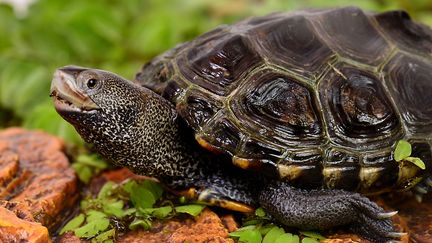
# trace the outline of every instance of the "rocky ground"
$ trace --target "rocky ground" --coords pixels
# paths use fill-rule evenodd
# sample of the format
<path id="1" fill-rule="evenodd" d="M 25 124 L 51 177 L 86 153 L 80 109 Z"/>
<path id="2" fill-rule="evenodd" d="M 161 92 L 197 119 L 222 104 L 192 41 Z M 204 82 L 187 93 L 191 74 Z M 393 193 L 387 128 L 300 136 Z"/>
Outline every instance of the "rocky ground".
<path id="1" fill-rule="evenodd" d="M 54 233 L 76 207 L 78 202 L 79 192 L 77 179 L 64 152 L 64 144 L 60 139 L 41 132 L 28 131 L 16 128 L 0 131 L 0 242 L 50 242 Z M 120 235 L 117 242 L 234 242 L 227 234 L 237 229 L 238 225 L 233 216 L 226 212 L 217 214 L 210 209 L 206 209 L 196 218 L 191 217 L 177 218 L 154 223 L 153 227 L 150 231 L 139 230 Z M 394 219 L 397 228 L 410 234 L 403 238 L 401 242 L 432 242 L 432 197 L 426 198 L 421 204 L 405 193 L 385 196 L 385 198 L 373 198 L 380 204 L 390 210 L 399 210 L 399 214 Z M 113 171 L 106 172 L 99 177 L 93 180 L 90 186 L 94 190 L 108 180 L 119 182 L 134 175 L 125 168 Z M 368 242 L 355 235 L 345 234 L 341 231 L 336 232 L 328 232 L 325 236 L 330 238 L 323 242 Z M 60 242 L 82 242 L 72 234 L 68 233 L 61 237 L 57 237 L 55 241 Z"/>

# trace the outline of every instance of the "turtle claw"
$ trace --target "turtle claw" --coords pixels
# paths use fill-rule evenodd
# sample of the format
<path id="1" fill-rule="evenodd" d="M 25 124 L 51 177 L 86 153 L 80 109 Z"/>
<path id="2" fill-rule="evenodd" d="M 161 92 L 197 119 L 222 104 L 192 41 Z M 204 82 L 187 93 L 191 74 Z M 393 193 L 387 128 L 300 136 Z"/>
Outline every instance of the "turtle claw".
<path id="1" fill-rule="evenodd" d="M 378 219 L 385 219 L 390 218 L 397 214 L 399 212 L 397 211 L 392 211 L 390 212 L 382 213 L 378 213 Z"/>
<path id="2" fill-rule="evenodd" d="M 408 234 L 404 232 L 389 232 L 385 235 L 389 238 L 393 238 L 398 239 Z"/>

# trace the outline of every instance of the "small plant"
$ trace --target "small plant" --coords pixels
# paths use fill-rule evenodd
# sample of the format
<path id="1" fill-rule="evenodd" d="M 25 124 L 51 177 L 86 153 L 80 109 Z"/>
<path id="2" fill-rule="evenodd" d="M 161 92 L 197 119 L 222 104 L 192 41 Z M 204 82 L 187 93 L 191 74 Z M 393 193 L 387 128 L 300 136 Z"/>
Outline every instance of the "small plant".
<path id="1" fill-rule="evenodd" d="M 394 157 L 395 161 L 399 162 L 406 161 L 410 162 L 417 166 L 421 169 L 423 170 L 426 168 L 425 164 L 420 158 L 416 157 L 411 157 L 412 149 L 412 147 L 410 143 L 404 140 L 400 140 L 397 144 L 394 153 Z"/>
<path id="2" fill-rule="evenodd" d="M 262 208 L 258 208 L 255 212 L 255 215 L 250 218 L 244 222 L 243 226 L 236 231 L 229 234 L 232 238 L 238 239 L 239 242 L 250 243 L 316 243 L 325 238 L 321 235 L 315 232 L 305 231 L 300 231 L 298 235 L 286 232 L 284 229 L 272 223 L 270 219 Z"/>
<path id="3" fill-rule="evenodd" d="M 70 231 L 81 238 L 91 239 L 92 242 L 112 242 L 115 238 L 116 234 L 119 229 L 115 227 L 115 222 L 119 222 L 127 228 L 134 230 L 140 228 L 151 229 L 153 219 L 166 219 L 185 213 L 196 217 L 205 207 L 205 205 L 193 204 L 180 205 L 175 206 L 174 202 L 164 199 L 164 190 L 159 184 L 151 180 L 135 181 L 131 180 L 121 184 L 117 184 L 113 182 L 107 182 L 100 190 L 96 198 L 87 198 L 81 201 L 80 207 L 81 213 L 71 220 L 61 229 L 60 234 Z"/>
<path id="4" fill-rule="evenodd" d="M 78 176 L 79 179 L 86 184 L 88 184 L 93 176 L 97 175 L 98 174 L 109 166 L 107 162 L 99 158 L 99 156 L 95 154 L 87 155 L 89 154 L 79 154 L 72 165 L 72 167 L 75 171 Z"/>

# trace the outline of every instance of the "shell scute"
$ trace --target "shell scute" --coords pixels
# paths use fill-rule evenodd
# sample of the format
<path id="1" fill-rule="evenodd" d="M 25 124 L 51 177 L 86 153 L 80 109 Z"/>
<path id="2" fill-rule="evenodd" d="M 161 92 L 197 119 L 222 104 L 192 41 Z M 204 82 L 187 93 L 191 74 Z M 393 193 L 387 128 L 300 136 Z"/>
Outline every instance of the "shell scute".
<path id="1" fill-rule="evenodd" d="M 432 55 L 432 29 L 427 26 L 417 23 L 411 20 L 410 16 L 404 11 L 391 11 L 386 13 L 377 14 L 375 17 L 378 22 L 380 26 L 382 31 L 392 39 L 400 49 L 406 50 L 415 53 Z"/>
<path id="2" fill-rule="evenodd" d="M 391 50 L 390 46 L 387 42 L 377 30 L 372 23 L 369 18 L 361 9 L 353 7 L 346 7 L 327 11 L 313 16 L 312 20 L 317 30 L 317 32 L 326 43 L 341 56 L 350 59 L 360 62 L 373 65 L 378 64 L 387 57 Z"/>
<path id="3" fill-rule="evenodd" d="M 323 64 L 333 53 L 331 49 L 322 41 L 314 29 L 308 18 L 302 15 L 294 15 L 287 17 L 278 19 L 262 23 L 251 30 L 249 34 L 254 37 L 250 39 L 260 48 L 256 49 L 271 62 L 291 70 L 309 78 L 313 77 L 318 75 Z"/>
<path id="4" fill-rule="evenodd" d="M 181 102 L 177 104 L 177 110 L 181 116 L 185 118 L 186 122 L 193 128 L 198 130 L 212 118 L 221 108 L 223 104 L 217 100 L 211 97 L 208 93 L 192 90 L 183 98 Z"/>
<path id="5" fill-rule="evenodd" d="M 202 137 L 221 150 L 228 152 L 232 155 L 236 150 L 241 141 L 242 134 L 237 126 L 233 123 L 225 115 L 219 114 L 203 128 Z"/>
<path id="6" fill-rule="evenodd" d="M 263 136 L 268 138 L 268 141 L 277 140 L 284 144 L 298 140 L 313 140 L 316 142 L 322 135 L 322 124 L 316 104 L 315 98 L 313 92 L 302 83 L 297 81 L 293 78 L 270 70 L 263 70 L 247 80 L 246 85 L 241 87 L 235 95 L 236 98 L 230 101 L 230 107 L 237 119 L 242 120 L 242 125 L 248 130 L 253 131 L 257 131 Z"/>
<path id="7" fill-rule="evenodd" d="M 237 85 L 239 78 L 262 62 L 262 60 L 257 53 L 251 46 L 248 39 L 239 34 L 222 33 L 221 36 L 217 36 L 205 42 L 200 42 L 186 52 L 182 57 L 177 60 L 177 65 L 184 66 L 180 70 L 186 79 L 218 95 L 224 96 L 230 93 L 231 89 Z M 183 68 L 186 64 L 189 68 Z"/>
<path id="8" fill-rule="evenodd" d="M 408 56 L 404 54 L 398 54 L 391 60 L 385 68 L 386 77 L 385 78 L 387 85 L 404 120 L 409 131 L 415 133 L 427 134 L 432 135 L 432 94 L 432 62 L 426 62 L 421 59 Z"/>
<path id="9" fill-rule="evenodd" d="M 381 81 L 375 74 L 346 64 L 339 64 L 320 81 L 319 91 L 321 103 L 325 110 L 324 114 L 328 123 L 328 130 L 330 138 L 334 143 L 341 145 L 359 149 L 366 147 L 370 149 L 388 146 L 391 146 L 395 137 L 399 136 L 401 131 L 401 124 Z"/>

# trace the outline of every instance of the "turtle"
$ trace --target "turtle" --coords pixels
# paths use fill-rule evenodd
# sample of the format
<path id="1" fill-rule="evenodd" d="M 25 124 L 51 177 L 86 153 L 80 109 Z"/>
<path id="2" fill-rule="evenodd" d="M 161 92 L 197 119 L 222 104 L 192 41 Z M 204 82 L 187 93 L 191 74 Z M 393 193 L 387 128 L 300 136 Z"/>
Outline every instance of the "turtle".
<path id="1" fill-rule="evenodd" d="M 180 194 L 205 203 L 243 212 L 250 212 L 259 205 L 280 224 L 305 230 L 323 230 L 343 226 L 373 241 L 381 242 L 397 238 L 405 234 L 394 230 L 390 218 L 398 212 L 388 212 L 365 197 L 369 194 L 413 188 L 417 194 L 426 194 L 432 185 L 431 175 L 432 149 L 432 30 L 427 26 L 413 21 L 405 11 L 368 12 L 356 7 L 343 7 L 328 9 L 312 9 L 273 13 L 265 16 L 252 17 L 230 25 L 223 25 L 163 53 L 144 64 L 132 81 L 107 71 L 71 65 L 59 68 L 55 71 L 50 90 L 56 111 L 67 121 L 73 125 L 82 138 L 104 157 L 116 165 L 126 167 L 138 174 L 155 177 L 162 183 Z M 412 155 L 422 159 L 426 164 L 424 169 L 405 161 L 396 162 L 394 154 L 395 146 L 402 139 L 412 144 Z"/>

